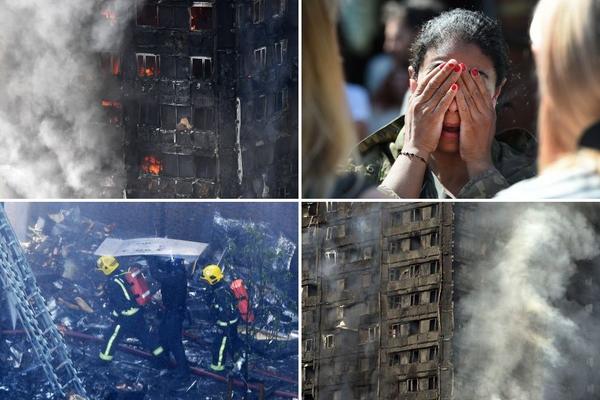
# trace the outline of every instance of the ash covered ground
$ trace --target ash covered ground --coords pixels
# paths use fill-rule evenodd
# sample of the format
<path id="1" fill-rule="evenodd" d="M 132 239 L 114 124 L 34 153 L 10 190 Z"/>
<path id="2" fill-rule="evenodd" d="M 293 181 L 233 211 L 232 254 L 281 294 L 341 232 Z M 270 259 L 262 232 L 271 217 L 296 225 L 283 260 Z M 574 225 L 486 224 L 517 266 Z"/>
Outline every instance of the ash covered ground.
<path id="1" fill-rule="evenodd" d="M 248 382 L 253 385 L 264 384 L 264 398 L 292 398 L 297 391 L 298 339 L 298 275 L 296 246 L 297 228 L 297 206 L 293 204 L 259 204 L 123 203 L 36 204 L 12 203 L 5 207 L 19 236 L 54 321 L 63 333 L 75 366 L 90 399 L 259 399 L 259 389 L 237 389 L 228 397 L 228 385 L 202 372 L 208 370 L 214 329 L 203 297 L 204 286 L 197 276 L 202 266 L 220 260 L 227 279 L 243 278 L 248 288 L 256 322 L 247 327 L 240 323 L 241 338 L 246 341 L 249 352 Z M 162 375 L 134 349 L 143 350 L 136 339 L 125 339 L 110 366 L 99 364 L 100 339 L 111 322 L 102 287 L 106 277 L 95 269 L 95 249 L 108 237 L 123 239 L 146 237 L 163 237 L 208 243 L 209 247 L 197 260 L 194 274 L 194 259 L 187 262 L 189 319 L 184 323 L 186 355 L 192 367 L 197 367 L 200 373 L 185 381 L 174 379 L 169 372 Z M 46 382 L 45 375 L 30 347 L 22 328 L 8 306 L 6 296 L 0 296 L 0 399 L 56 399 Z M 155 301 L 145 307 L 147 324 L 157 330 L 160 301 L 158 294 Z M 160 287 L 145 270 L 153 292 Z M 239 383 L 245 376 L 231 376 Z"/>

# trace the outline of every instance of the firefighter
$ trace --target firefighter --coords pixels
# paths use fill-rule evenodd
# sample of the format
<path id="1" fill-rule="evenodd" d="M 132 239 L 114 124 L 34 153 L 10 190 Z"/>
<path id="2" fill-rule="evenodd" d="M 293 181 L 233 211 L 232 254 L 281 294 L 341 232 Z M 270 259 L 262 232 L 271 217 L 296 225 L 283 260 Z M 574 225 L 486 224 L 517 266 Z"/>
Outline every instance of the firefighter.
<path id="1" fill-rule="evenodd" d="M 229 286 L 223 279 L 223 273 L 221 269 L 218 265 L 208 265 L 203 270 L 202 277 L 209 285 L 209 307 L 214 321 L 217 328 L 217 334 L 213 343 L 212 354 L 212 361 L 210 367 L 212 371 L 220 372 L 225 369 L 224 364 L 227 354 L 230 354 L 232 360 L 236 360 L 235 365 L 236 370 L 240 371 L 245 361 L 243 345 L 238 335 L 239 312 L 237 306 L 237 301 Z"/>
<path id="2" fill-rule="evenodd" d="M 166 354 L 171 353 L 175 359 L 177 365 L 174 375 L 175 378 L 179 378 L 186 379 L 190 373 L 188 361 L 186 357 L 182 340 L 183 326 L 183 322 L 186 316 L 187 286 L 187 280 L 185 267 L 182 259 L 163 260 L 157 257 L 151 268 L 152 274 L 161 285 L 162 301 L 164 308 L 162 314 L 159 332 L 161 344 L 165 350 Z"/>
<path id="3" fill-rule="evenodd" d="M 135 300 L 134 296 L 123 277 L 128 272 L 122 272 L 118 260 L 112 256 L 101 256 L 97 261 L 97 269 L 103 273 L 109 278 L 105 285 L 105 293 L 107 293 L 113 319 L 113 324 L 105 334 L 104 341 L 99 357 L 103 361 L 108 362 L 112 361 L 114 350 L 121 337 L 136 337 L 141 341 L 143 346 L 153 354 L 155 366 L 161 369 L 166 368 L 167 365 L 163 348 L 159 345 L 157 339 L 151 335 L 145 321 L 143 310 Z"/>

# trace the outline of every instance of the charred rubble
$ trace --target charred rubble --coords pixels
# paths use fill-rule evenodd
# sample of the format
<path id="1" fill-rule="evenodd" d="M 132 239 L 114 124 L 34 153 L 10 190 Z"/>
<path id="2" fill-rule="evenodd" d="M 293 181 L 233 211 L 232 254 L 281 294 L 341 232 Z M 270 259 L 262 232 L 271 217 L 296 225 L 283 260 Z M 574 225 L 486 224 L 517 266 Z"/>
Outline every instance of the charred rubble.
<path id="1" fill-rule="evenodd" d="M 132 198 L 246 197 L 251 198 L 291 198 L 297 195 L 297 31 L 298 27 L 297 0 L 226 0 L 197 2 L 189 0 L 138 0 L 131 20 L 115 14 L 108 5 L 103 12 L 111 23 L 125 23 L 123 43 L 112 51 L 101 55 L 107 81 L 106 96 L 102 103 L 110 122 L 123 130 L 127 181 L 126 196 Z"/>
<path id="2" fill-rule="evenodd" d="M 159 377 L 158 372 L 146 360 L 135 339 L 125 339 L 110 366 L 101 366 L 97 361 L 100 338 L 111 322 L 102 291 L 103 276 L 95 270 L 95 249 L 108 237 L 130 237 L 149 236 L 147 232 L 129 232 L 117 223 L 102 223 L 83 216 L 77 207 L 39 217 L 28 227 L 27 240 L 22 244 L 53 321 L 63 334 L 73 363 L 89 397 L 95 399 L 164 399 L 297 398 L 297 293 L 287 290 L 297 282 L 295 244 L 287 239 L 270 234 L 269 226 L 236 220 L 226 220 L 216 213 L 212 226 L 212 237 L 221 239 L 210 241 L 208 250 L 195 262 L 186 262 L 189 274 L 189 318 L 184 325 L 186 354 L 195 371 L 192 379 L 186 383 L 174 381 L 169 374 Z M 240 325 L 241 336 L 250 352 L 247 382 L 244 376 L 221 376 L 208 372 L 212 327 L 203 298 L 204 286 L 195 278 L 203 263 L 214 262 L 220 258 L 227 278 L 242 278 L 247 282 L 256 319 L 255 323 L 247 327 Z M 5 296 L 0 296 L 0 307 L 10 312 L 0 312 L 0 399 L 9 396 L 14 399 L 48 399 L 57 398 L 45 383 L 44 373 L 31 350 L 21 324 L 13 314 Z M 146 316 L 150 326 L 157 328 L 159 301 L 146 306 Z M 159 287 L 152 279 L 144 260 L 138 258 L 154 293 Z M 251 241 L 255 241 L 252 254 L 245 254 Z M 223 221 L 237 225 L 235 229 L 224 227 Z M 247 258 L 251 263 L 238 263 Z M 265 269 L 255 268 L 259 264 Z"/>

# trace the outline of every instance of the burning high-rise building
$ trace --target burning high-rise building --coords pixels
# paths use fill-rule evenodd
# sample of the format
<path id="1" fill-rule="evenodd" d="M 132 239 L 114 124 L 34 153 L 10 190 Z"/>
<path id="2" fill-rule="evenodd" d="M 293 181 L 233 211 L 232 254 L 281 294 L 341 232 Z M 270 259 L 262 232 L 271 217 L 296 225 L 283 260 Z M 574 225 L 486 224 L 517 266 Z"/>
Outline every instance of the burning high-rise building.
<path id="1" fill-rule="evenodd" d="M 600 339 L 600 251 L 597 244 L 600 221 L 598 204 L 440 203 L 323 203 L 303 203 L 302 230 L 302 344 L 303 400 L 332 399 L 474 400 L 478 399 L 513 400 L 556 400 L 568 398 L 580 400 L 597 397 L 595 383 L 599 377 L 596 356 Z"/>
<path id="2" fill-rule="evenodd" d="M 102 105 L 108 112 L 108 121 L 123 128 L 127 197 L 177 198 L 208 197 L 286 198 L 297 196 L 297 51 L 298 12 L 296 0 L 230 0 L 208 1 L 173 0 L 169 1 L 140 1 L 136 3 L 135 13 L 124 32 L 123 43 L 111 53 L 102 54 L 102 62 L 107 76 L 113 76 Z M 110 23 L 120 18 L 108 8 L 101 12 Z"/>

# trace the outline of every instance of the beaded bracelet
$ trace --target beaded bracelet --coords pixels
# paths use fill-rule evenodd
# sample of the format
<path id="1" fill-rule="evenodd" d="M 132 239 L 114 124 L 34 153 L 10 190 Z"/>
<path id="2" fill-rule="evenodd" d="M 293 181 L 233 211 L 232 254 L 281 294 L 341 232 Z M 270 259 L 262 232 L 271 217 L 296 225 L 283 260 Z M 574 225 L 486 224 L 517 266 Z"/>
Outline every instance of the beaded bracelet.
<path id="1" fill-rule="evenodd" d="M 427 165 L 427 161 L 421 156 L 413 153 L 405 152 L 400 152 L 399 154 L 407 157 L 412 160 L 412 159 L 416 157 L 417 158 Z"/>

